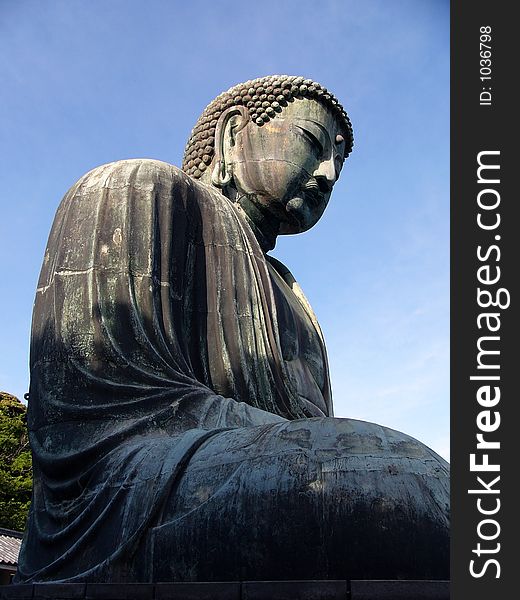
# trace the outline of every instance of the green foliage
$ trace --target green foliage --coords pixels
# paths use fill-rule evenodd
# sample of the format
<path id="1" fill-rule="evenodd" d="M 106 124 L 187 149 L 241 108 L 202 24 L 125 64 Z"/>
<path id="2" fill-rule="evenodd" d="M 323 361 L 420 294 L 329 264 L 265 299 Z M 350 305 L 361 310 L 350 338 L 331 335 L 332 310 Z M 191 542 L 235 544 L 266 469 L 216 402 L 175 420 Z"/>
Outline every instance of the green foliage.
<path id="1" fill-rule="evenodd" d="M 16 397 L 4 392 L 0 392 L 0 527 L 17 530 L 24 530 L 30 502 L 32 486 L 32 464 L 26 422 L 26 407 Z"/>

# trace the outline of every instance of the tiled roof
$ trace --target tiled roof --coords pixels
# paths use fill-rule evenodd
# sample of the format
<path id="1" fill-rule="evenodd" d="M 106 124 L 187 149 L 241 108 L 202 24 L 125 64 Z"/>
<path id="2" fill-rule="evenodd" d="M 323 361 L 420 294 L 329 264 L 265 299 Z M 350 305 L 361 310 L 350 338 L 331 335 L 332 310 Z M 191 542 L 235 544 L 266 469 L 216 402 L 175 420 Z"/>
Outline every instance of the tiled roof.
<path id="1" fill-rule="evenodd" d="M 0 529 L 0 564 L 4 564 L 16 566 L 17 564 L 23 534 L 18 532 L 5 529 Z"/>

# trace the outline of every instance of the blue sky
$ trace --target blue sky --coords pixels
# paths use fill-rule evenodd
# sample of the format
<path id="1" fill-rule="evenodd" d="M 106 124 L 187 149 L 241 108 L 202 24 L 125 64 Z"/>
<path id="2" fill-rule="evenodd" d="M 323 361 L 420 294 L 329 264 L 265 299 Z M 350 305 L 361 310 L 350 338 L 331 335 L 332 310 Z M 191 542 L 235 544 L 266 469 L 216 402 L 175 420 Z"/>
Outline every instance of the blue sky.
<path id="1" fill-rule="evenodd" d="M 447 458 L 449 451 L 449 2 L 441 0 L 271 0 L 184 1 L 180 0 L 0 0 L 0 193 L 2 250 L 0 256 L 0 388 L 21 397 L 28 388 L 28 356 L 31 313 L 35 287 L 50 226 L 60 199 L 77 178 L 99 164 L 130 157 L 151 157 L 180 165 L 185 142 L 199 114 L 216 95 L 238 82 L 269 74 L 300 74 L 326 85 L 340 100 L 352 119 L 356 143 L 321 222 L 308 233 L 281 238 L 273 254 L 290 268 L 306 293 L 322 325 L 330 359 L 336 416 L 353 417 L 386 425 L 419 438 Z"/>

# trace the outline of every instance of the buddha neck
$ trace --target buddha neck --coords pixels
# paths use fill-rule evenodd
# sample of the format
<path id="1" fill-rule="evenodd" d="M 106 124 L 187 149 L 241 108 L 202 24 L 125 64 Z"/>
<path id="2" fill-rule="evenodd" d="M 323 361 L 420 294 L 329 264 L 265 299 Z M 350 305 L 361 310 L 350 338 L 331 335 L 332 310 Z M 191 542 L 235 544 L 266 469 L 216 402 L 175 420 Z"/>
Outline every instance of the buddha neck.
<path id="1" fill-rule="evenodd" d="M 280 225 L 279 219 L 274 215 L 256 199 L 255 195 L 251 194 L 238 195 L 235 189 L 234 192 L 225 194 L 238 205 L 242 210 L 263 252 L 266 253 L 275 247 Z"/>

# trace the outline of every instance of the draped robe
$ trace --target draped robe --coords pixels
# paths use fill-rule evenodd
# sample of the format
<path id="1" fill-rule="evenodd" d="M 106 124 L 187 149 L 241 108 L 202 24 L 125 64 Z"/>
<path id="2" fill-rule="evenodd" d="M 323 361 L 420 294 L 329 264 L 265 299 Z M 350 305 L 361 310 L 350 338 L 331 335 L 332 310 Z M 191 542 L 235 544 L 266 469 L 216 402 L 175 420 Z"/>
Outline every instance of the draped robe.
<path id="1" fill-rule="evenodd" d="M 280 331 L 272 282 L 273 265 L 269 263 L 240 210 L 218 191 L 193 180 L 174 166 L 153 160 L 128 160 L 99 167 L 82 177 L 64 197 L 53 224 L 38 285 L 32 328 L 29 426 L 34 458 L 34 491 L 27 538 L 24 543 L 19 572 L 20 580 L 75 580 L 121 573 L 121 566 L 146 540 L 146 531 L 154 524 L 187 462 L 204 441 L 229 427 L 246 427 L 298 418 L 329 415 L 332 411 L 326 356 L 316 319 L 291 274 L 281 271 L 318 339 L 324 357 L 320 408 L 299 392 L 287 371 L 280 343 Z"/>
<path id="2" fill-rule="evenodd" d="M 147 582 L 171 580 L 409 578 L 447 578 L 448 569 L 448 464 L 413 438 L 374 424 L 333 418 L 326 352 L 317 320 L 294 278 L 283 265 L 263 253 L 242 211 L 215 189 L 193 180 L 170 164 L 148 160 L 128 160 L 99 167 L 81 178 L 64 197 L 53 224 L 39 281 L 33 316 L 28 422 L 33 453 L 34 487 L 27 532 L 20 552 L 18 582 L 49 581 Z"/>

